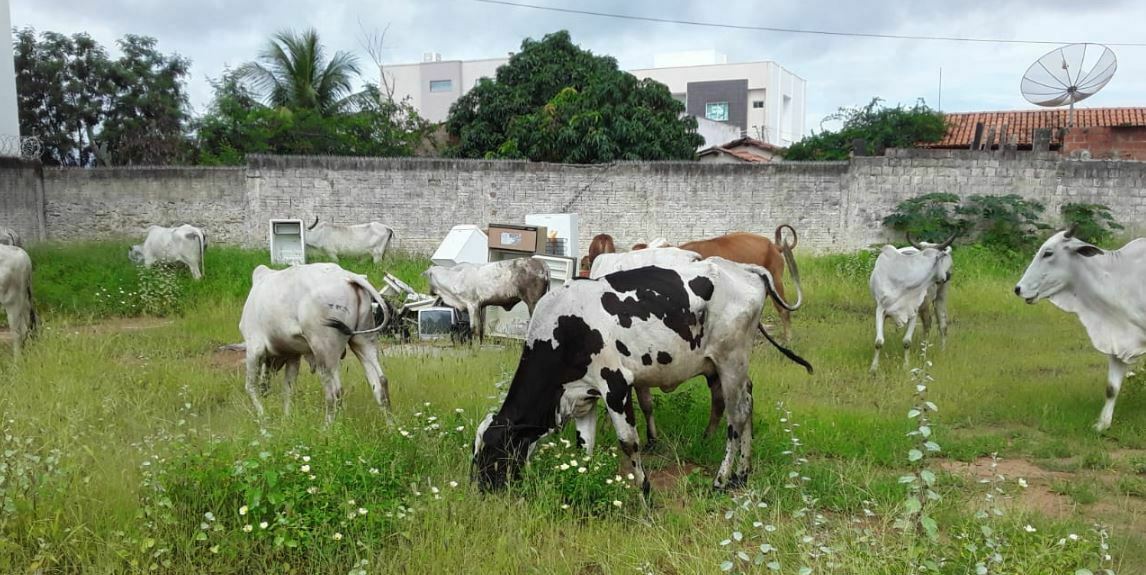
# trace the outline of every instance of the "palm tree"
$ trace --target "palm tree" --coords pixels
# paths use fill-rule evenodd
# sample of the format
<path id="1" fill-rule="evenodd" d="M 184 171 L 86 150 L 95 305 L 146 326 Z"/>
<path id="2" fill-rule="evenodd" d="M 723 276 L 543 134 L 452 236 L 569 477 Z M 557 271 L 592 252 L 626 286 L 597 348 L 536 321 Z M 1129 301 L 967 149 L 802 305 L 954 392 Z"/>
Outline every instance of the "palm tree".
<path id="1" fill-rule="evenodd" d="M 281 31 L 275 34 L 260 54 L 257 61 L 245 64 L 238 69 L 239 76 L 250 83 L 257 92 L 261 92 L 266 102 L 272 106 L 298 110 L 313 110 L 325 115 L 336 111 L 346 104 L 347 98 L 352 95 L 354 78 L 361 73 L 355 56 L 339 50 L 326 62 L 324 48 L 319 41 L 317 33 L 313 28 L 298 34 L 292 31 Z"/>

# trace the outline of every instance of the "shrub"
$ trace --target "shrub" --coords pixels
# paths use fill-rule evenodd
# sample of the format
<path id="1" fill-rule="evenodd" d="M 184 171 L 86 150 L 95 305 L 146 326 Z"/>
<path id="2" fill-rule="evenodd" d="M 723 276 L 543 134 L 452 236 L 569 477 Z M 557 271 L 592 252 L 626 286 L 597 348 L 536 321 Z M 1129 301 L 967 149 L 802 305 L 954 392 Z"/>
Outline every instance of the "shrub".
<path id="1" fill-rule="evenodd" d="M 1075 237 L 1094 244 L 1105 244 L 1111 240 L 1116 230 L 1123 230 L 1123 226 L 1116 222 L 1108 207 L 1102 204 L 1082 203 L 1067 203 L 1060 207 L 1060 213 L 1066 226 L 1076 226 Z"/>
<path id="2" fill-rule="evenodd" d="M 634 507 L 641 490 L 627 477 L 622 477 L 618 468 L 619 460 L 616 447 L 606 450 L 597 448 L 591 456 L 574 446 L 567 439 L 560 438 L 542 442 L 523 474 L 526 481 L 536 492 L 535 497 L 554 496 L 558 501 L 553 502 L 555 507 L 585 516 L 600 516 Z"/>
<path id="3" fill-rule="evenodd" d="M 941 242 L 956 231 L 963 232 L 963 221 L 956 218 L 955 214 L 961 200 L 957 195 L 949 193 L 931 193 L 906 200 L 898 204 L 894 212 L 882 220 L 883 225 L 901 233 L 909 232 L 917 239 L 930 242 Z"/>
<path id="4" fill-rule="evenodd" d="M 946 122 L 942 113 L 932 110 L 921 100 L 909 108 L 900 105 L 893 108 L 883 107 L 881 99 L 875 98 L 866 105 L 856 108 L 840 108 L 838 112 L 827 117 L 824 121 L 840 121 L 843 125 L 839 131 L 826 130 L 803 139 L 786 150 L 784 159 L 790 161 L 825 160 L 846 160 L 851 152 L 853 139 L 864 139 L 867 154 L 882 154 L 885 149 L 912 147 L 918 143 L 939 141 L 946 134 Z"/>
<path id="5" fill-rule="evenodd" d="M 961 243 L 980 243 L 990 248 L 1005 252 L 1026 251 L 1038 241 L 1040 231 L 1051 228 L 1039 220 L 1045 208 L 1042 203 L 1012 194 L 1002 196 L 974 195 L 961 200 L 957 195 L 948 193 L 932 193 L 900 202 L 892 213 L 883 219 L 883 225 L 902 233 L 910 232 L 917 239 L 934 242 L 941 241 L 957 230 L 961 235 Z"/>

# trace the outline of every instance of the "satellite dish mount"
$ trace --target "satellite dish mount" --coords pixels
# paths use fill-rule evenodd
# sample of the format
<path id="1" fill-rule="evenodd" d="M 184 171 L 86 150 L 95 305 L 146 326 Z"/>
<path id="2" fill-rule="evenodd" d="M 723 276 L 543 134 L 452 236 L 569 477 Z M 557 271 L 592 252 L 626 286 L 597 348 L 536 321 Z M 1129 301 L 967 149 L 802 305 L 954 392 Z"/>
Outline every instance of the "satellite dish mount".
<path id="1" fill-rule="evenodd" d="M 1098 44 L 1081 43 L 1066 45 L 1051 51 L 1040 58 L 1028 68 L 1022 79 L 1021 92 L 1026 100 L 1039 106 L 1050 107 L 1069 106 L 1067 127 L 1074 127 L 1074 105 L 1100 91 L 1112 78 L 1117 68 L 1117 58 L 1108 47 Z"/>

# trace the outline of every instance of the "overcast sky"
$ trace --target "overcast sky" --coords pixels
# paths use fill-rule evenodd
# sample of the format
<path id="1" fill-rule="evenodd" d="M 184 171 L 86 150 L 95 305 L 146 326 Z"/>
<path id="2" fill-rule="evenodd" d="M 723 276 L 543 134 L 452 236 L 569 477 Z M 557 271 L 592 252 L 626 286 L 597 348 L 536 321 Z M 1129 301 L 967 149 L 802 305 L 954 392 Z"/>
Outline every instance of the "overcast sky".
<path id="1" fill-rule="evenodd" d="M 474 0 L 150 0 L 11 0 L 12 25 L 68 33 L 85 31 L 109 47 L 124 33 L 155 36 L 164 52 L 178 52 L 192 60 L 191 103 L 201 111 L 211 97 L 207 78 L 218 76 L 223 69 L 253 59 L 270 33 L 285 28 L 315 27 L 329 48 L 362 53 L 358 31 L 388 28 L 386 62 L 417 62 L 424 52 L 437 51 L 446 59 L 496 58 L 518 48 L 522 39 L 566 28 L 581 47 L 616 57 L 623 68 L 652 67 L 654 53 L 712 48 L 728 55 L 729 62 L 773 60 L 808 81 L 808 128 L 817 129 L 822 117 L 839 107 L 866 103 L 873 95 L 908 104 L 922 97 L 932 106 L 938 104 L 940 67 L 943 75 L 942 108 L 945 112 L 1031 108 L 1018 93 L 1021 75 L 1032 62 L 1054 46 L 1026 44 L 988 44 L 855 38 L 734 30 L 620 20 L 479 3 Z M 684 1 L 522 0 L 527 3 L 664 18 L 765 26 L 856 32 L 1109 43 L 1146 42 L 1146 2 L 1139 0 L 965 0 L 937 2 L 879 0 L 853 1 L 806 0 L 802 2 L 765 0 Z M 1146 47 L 1113 47 L 1119 59 L 1119 71 L 1105 89 L 1082 106 L 1146 106 Z"/>

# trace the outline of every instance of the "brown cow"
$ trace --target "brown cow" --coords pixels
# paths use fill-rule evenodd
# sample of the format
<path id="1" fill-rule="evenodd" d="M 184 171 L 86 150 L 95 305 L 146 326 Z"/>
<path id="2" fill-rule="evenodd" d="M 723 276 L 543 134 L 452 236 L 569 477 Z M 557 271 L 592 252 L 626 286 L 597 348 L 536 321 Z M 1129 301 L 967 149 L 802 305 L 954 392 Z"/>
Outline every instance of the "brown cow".
<path id="1" fill-rule="evenodd" d="M 614 239 L 608 234 L 598 234 L 592 238 L 588 252 L 588 263 L 590 267 L 597 256 L 603 253 L 616 253 Z"/>
<path id="2" fill-rule="evenodd" d="M 754 264 L 768 269 L 775 281 L 777 292 L 781 298 L 785 298 L 782 279 L 785 266 L 781 250 L 782 246 L 790 250 L 795 248 L 798 241 L 796 231 L 789 224 L 782 224 L 775 230 L 775 242 L 759 235 L 743 232 L 737 232 L 710 239 L 693 241 L 676 246 L 682 249 L 696 252 L 705 258 L 717 256 L 733 261 L 748 264 Z M 773 298 L 773 303 L 781 318 L 783 338 L 788 341 L 790 334 L 790 313 Z M 782 232 L 784 228 L 790 230 L 792 238 L 791 244 L 783 243 Z"/>

